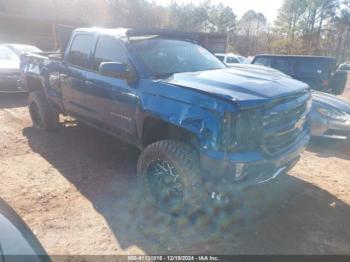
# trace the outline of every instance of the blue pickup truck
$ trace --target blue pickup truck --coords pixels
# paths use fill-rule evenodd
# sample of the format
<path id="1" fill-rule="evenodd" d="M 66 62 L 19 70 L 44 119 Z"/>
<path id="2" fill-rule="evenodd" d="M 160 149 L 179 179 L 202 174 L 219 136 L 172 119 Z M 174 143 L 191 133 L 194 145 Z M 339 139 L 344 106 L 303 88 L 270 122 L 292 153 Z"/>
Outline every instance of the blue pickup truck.
<path id="1" fill-rule="evenodd" d="M 258 70 L 238 68 L 229 69 L 212 54 L 194 41 L 190 34 L 170 30 L 110 29 L 75 29 L 63 53 L 45 56 L 31 54 L 22 57 L 22 80 L 29 93 L 29 109 L 34 127 L 48 131 L 56 129 L 59 125 L 59 114 L 70 115 L 80 121 L 106 132 L 142 150 L 137 165 L 137 174 L 144 193 L 144 198 L 166 212 L 197 209 L 206 197 L 220 199 L 238 188 L 268 183 L 289 170 L 296 164 L 310 137 L 308 129 L 308 114 L 311 104 L 311 97 L 308 85 L 279 74 L 267 74 Z"/>

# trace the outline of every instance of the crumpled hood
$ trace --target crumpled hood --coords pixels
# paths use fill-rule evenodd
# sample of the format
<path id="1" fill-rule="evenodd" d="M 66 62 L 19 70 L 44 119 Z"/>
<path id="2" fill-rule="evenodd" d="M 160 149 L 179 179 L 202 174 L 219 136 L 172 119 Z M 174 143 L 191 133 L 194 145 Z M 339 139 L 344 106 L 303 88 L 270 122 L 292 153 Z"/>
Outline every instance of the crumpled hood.
<path id="1" fill-rule="evenodd" d="M 18 60 L 4 60 L 0 59 L 0 72 L 16 72 L 20 70 L 20 61 Z"/>
<path id="2" fill-rule="evenodd" d="M 350 103 L 348 103 L 344 101 L 333 95 L 328 94 L 320 92 L 314 91 L 313 90 L 312 95 L 314 105 L 321 104 L 324 106 L 333 108 L 346 112 L 350 114 Z"/>
<path id="3" fill-rule="evenodd" d="M 171 84 L 197 90 L 221 97 L 227 100 L 236 101 L 240 107 L 246 107 L 257 106 L 261 103 L 265 103 L 274 99 L 294 94 L 299 92 L 303 92 L 308 89 L 308 85 L 284 76 L 283 74 L 272 72 L 274 71 L 255 70 L 252 68 L 249 67 L 245 68 L 232 68 L 216 70 L 175 74 L 170 78 L 164 81 Z"/>

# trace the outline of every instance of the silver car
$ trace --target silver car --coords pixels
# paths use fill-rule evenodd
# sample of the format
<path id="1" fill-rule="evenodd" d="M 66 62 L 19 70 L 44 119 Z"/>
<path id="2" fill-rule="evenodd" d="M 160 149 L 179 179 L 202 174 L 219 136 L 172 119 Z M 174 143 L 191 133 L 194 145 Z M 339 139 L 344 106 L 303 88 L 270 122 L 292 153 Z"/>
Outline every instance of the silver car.
<path id="1" fill-rule="evenodd" d="M 313 136 L 329 138 L 340 139 L 350 139 L 350 104 L 344 101 L 333 95 L 328 94 L 319 92 L 313 92 L 313 103 L 311 113 L 311 132 Z"/>

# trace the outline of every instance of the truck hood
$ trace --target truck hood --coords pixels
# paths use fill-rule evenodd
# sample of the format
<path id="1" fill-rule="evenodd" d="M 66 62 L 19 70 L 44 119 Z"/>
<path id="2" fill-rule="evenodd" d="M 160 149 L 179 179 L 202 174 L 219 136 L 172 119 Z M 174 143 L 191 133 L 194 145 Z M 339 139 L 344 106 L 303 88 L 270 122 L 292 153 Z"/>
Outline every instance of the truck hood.
<path id="1" fill-rule="evenodd" d="M 265 71 L 260 69 L 254 69 L 249 67 L 245 68 L 237 68 L 233 68 L 196 72 L 174 74 L 172 77 L 164 81 L 171 84 L 196 90 L 214 95 L 230 101 L 235 101 L 239 107 L 244 108 L 256 107 L 273 100 L 298 93 L 304 92 L 309 89 L 308 85 L 285 76 L 282 74 L 271 71 Z"/>
<path id="2" fill-rule="evenodd" d="M 348 103 L 344 101 L 333 95 L 328 94 L 320 92 L 314 91 L 312 93 L 313 103 L 316 104 L 320 104 L 323 106 L 329 107 L 345 112 L 350 114 L 350 103 Z"/>

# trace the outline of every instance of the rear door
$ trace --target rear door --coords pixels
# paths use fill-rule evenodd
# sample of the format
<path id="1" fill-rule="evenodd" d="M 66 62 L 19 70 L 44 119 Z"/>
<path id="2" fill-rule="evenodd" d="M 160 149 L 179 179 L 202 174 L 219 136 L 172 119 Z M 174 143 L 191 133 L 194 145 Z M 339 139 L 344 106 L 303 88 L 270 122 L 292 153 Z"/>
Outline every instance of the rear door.
<path id="1" fill-rule="evenodd" d="M 88 71 L 91 71 L 91 55 L 95 41 L 95 35 L 90 33 L 76 33 L 72 41 L 69 52 L 67 52 L 64 62 L 65 66 L 63 71 L 60 75 L 63 102 L 66 110 L 80 117 L 87 118 L 91 117 L 92 110 L 86 102 L 86 84 Z"/>

